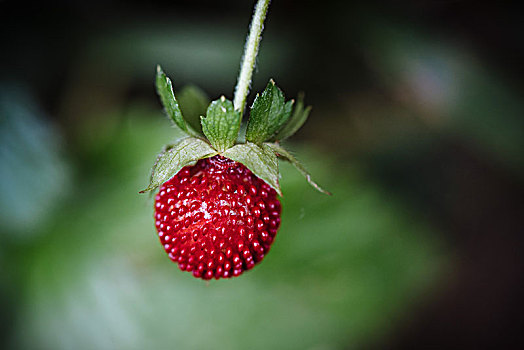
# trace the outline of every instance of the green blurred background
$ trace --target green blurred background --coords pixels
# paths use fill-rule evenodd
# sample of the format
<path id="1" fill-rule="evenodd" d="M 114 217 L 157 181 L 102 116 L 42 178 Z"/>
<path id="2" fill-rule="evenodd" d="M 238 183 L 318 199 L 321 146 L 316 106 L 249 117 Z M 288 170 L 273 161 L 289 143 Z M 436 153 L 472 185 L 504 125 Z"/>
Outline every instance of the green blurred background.
<path id="1" fill-rule="evenodd" d="M 522 230 L 524 162 L 524 130 L 522 18 L 516 7 L 505 3 L 470 1 L 272 1 L 252 90 L 260 91 L 272 76 L 290 99 L 303 90 L 313 110 L 309 121 L 289 144 L 317 180 L 334 194 L 331 198 L 314 192 L 293 168 L 282 164 L 283 222 L 272 250 L 261 265 L 237 279 L 204 282 L 178 270 L 168 259 L 156 237 L 152 216 L 152 198 L 137 193 L 147 184 L 149 170 L 157 152 L 177 135 L 163 116 L 153 87 L 155 66 L 161 64 L 178 89 L 195 83 L 213 100 L 222 94 L 231 98 L 254 1 L 81 1 L 27 2 L 3 0 L 0 8 L 0 349 L 300 349 L 513 348 L 524 346 L 521 334 L 524 260 Z"/>

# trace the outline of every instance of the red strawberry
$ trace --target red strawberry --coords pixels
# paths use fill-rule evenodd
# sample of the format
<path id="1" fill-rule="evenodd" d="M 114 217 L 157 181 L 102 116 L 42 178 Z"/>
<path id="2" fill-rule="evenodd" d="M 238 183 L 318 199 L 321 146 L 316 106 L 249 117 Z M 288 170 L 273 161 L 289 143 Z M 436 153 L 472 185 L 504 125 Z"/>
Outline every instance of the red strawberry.
<path id="1" fill-rule="evenodd" d="M 232 102 L 223 97 L 210 103 L 206 111 L 199 112 L 202 129 L 202 134 L 187 123 L 174 96 L 171 82 L 158 66 L 157 73 L 157 89 L 166 112 L 173 122 L 186 136 L 167 148 L 157 157 L 148 188 L 141 192 L 154 190 L 161 186 L 155 201 L 155 214 L 156 226 L 161 242 L 172 261 L 177 262 L 181 270 L 192 272 L 195 277 L 206 279 L 238 276 L 262 260 L 269 250 L 279 227 L 281 207 L 276 195 L 281 193 L 279 184 L 278 157 L 288 161 L 296 167 L 317 190 L 324 192 L 311 178 L 301 164 L 278 143 L 295 133 L 308 117 L 310 108 L 303 108 L 301 98 L 293 111 L 294 100 L 285 102 L 283 93 L 271 79 L 264 92 L 254 100 L 245 132 L 240 135 L 246 142 L 238 143 L 243 108 L 235 108 Z"/>
<path id="2" fill-rule="evenodd" d="M 243 133 L 240 128 L 265 15 L 270 0 L 258 0 L 236 88 L 234 103 L 223 97 L 211 102 L 205 111 L 200 108 L 207 98 L 201 93 L 191 95 L 185 94 L 184 116 L 175 97 L 171 81 L 157 65 L 156 87 L 166 113 L 174 123 L 187 136 L 168 146 L 158 157 L 152 172 L 149 186 L 141 193 L 161 187 L 155 201 L 155 212 L 156 226 L 161 242 L 172 261 L 177 262 L 181 270 L 192 272 L 195 277 L 206 279 L 238 276 L 262 260 L 269 250 L 280 225 L 280 203 L 276 196 L 281 194 L 279 182 L 278 157 L 291 163 L 303 174 L 311 185 L 321 192 L 329 194 L 312 181 L 304 167 L 279 143 L 295 133 L 306 121 L 311 108 L 304 108 L 301 96 L 294 109 L 294 100 L 286 101 L 282 92 L 271 79 L 262 94 L 257 94 L 250 111 L 249 120 Z M 193 123 L 189 124 L 186 119 L 191 113 Z M 201 129 L 196 122 L 195 118 L 199 118 Z"/>
<path id="3" fill-rule="evenodd" d="M 156 226 L 161 242 L 172 261 L 177 262 L 181 270 L 192 272 L 194 276 L 204 279 L 236 277 L 262 260 L 269 250 L 279 227 L 281 207 L 276 195 L 276 191 L 256 176 L 242 164 L 220 156 L 215 157 L 200 160 L 195 166 L 184 168 L 161 186 L 155 202 L 155 210 Z"/>

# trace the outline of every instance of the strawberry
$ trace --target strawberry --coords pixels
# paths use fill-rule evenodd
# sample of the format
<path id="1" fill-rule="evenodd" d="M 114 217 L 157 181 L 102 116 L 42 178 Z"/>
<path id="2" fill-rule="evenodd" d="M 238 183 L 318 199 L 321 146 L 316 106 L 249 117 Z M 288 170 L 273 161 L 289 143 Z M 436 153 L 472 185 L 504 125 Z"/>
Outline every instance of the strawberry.
<path id="1" fill-rule="evenodd" d="M 192 272 L 194 276 L 206 279 L 236 276 L 249 269 L 262 260 L 270 248 L 280 223 L 281 208 L 275 190 L 258 178 L 242 164 L 220 156 L 215 156 L 197 162 L 195 166 L 184 168 L 172 178 L 161 186 L 155 201 L 155 211 L 156 225 L 161 243 L 172 261 L 177 262 L 181 270 Z"/>
<path id="2" fill-rule="evenodd" d="M 169 145 L 158 155 L 151 174 L 149 186 L 142 193 L 160 188 L 155 200 L 155 220 L 159 238 L 171 260 L 178 263 L 181 270 L 192 272 L 195 277 L 206 279 L 236 276 L 254 267 L 268 252 L 280 225 L 281 205 L 276 195 L 281 195 L 279 181 L 278 158 L 288 161 L 297 168 L 314 188 L 321 192 L 329 194 L 315 183 L 302 165 L 279 143 L 292 135 L 305 123 L 311 108 L 304 108 L 301 95 L 296 105 L 294 100 L 286 101 L 281 91 L 271 79 L 263 92 L 257 95 L 251 109 L 245 132 L 240 132 L 244 107 L 265 16 L 270 0 L 259 0 L 256 7 L 236 90 L 234 103 L 223 96 L 209 104 L 206 110 L 195 113 L 194 105 L 203 106 L 208 104 L 202 93 L 184 95 L 184 115 L 174 94 L 171 81 L 158 65 L 156 80 L 157 90 L 166 113 L 173 123 L 185 136 Z M 189 108 L 189 102 L 193 102 L 193 108 Z"/>

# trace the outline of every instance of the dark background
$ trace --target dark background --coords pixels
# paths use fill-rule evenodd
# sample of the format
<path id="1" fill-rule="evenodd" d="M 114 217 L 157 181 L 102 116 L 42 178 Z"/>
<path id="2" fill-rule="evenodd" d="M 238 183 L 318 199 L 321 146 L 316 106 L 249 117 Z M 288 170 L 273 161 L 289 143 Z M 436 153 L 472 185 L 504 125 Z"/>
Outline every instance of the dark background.
<path id="1" fill-rule="evenodd" d="M 276 312 L 298 312 L 275 323 L 290 329 L 274 335 L 273 346 L 288 348 L 332 349 L 337 348 L 522 348 L 523 242 L 524 117 L 522 16 L 515 5 L 504 2 L 460 1 L 272 1 L 252 90 L 260 91 L 271 76 L 289 97 L 305 90 L 307 103 L 314 106 L 311 118 L 291 144 L 333 193 L 333 199 L 301 193 L 311 190 L 287 167 L 284 175 L 298 178 L 282 185 L 288 205 L 288 226 L 283 226 L 280 236 L 290 233 L 272 262 L 266 261 L 245 277 L 247 284 L 202 284 L 173 268 L 155 245 L 148 199 L 134 194 L 147 179 L 147 170 L 161 144 L 170 139 L 168 123 L 162 119 L 153 84 L 155 66 L 159 62 L 178 88 L 191 83 L 200 86 L 212 98 L 232 95 L 253 1 L 106 1 L 0 2 L 1 192 L 0 259 L 0 345 L 10 348 L 111 348 L 141 348 L 124 340 L 135 326 L 166 327 L 166 333 L 186 319 L 190 331 L 165 339 L 156 337 L 144 342 L 154 348 L 207 346 L 193 339 L 218 334 L 229 341 L 215 348 L 259 348 L 274 330 L 270 327 Z M 102 285 L 96 294 L 85 290 L 77 280 L 110 253 L 106 247 L 139 239 L 124 229 L 129 213 L 140 213 L 142 237 L 114 263 L 133 267 L 115 273 L 120 276 L 133 275 L 138 286 L 111 291 Z M 218 322 L 202 322 L 210 316 L 199 301 L 244 289 L 253 307 L 245 312 L 261 322 L 230 329 Z M 123 320 L 115 316 L 137 304 L 159 303 L 159 310 L 171 299 L 192 298 L 194 305 L 172 325 L 157 324 L 156 314 L 139 312 L 124 322 L 133 326 L 113 326 Z M 369 244 L 375 247 L 365 253 L 350 241 L 342 243 L 331 240 L 348 232 L 363 233 L 342 219 L 348 215 L 367 226 L 384 219 L 384 215 L 397 219 L 369 230 L 378 234 Z M 376 310 L 355 307 L 361 300 L 356 290 L 361 281 L 344 268 L 365 267 L 361 280 L 376 276 Z M 75 306 L 65 301 L 86 296 L 108 313 L 84 313 L 70 321 L 63 317 Z M 157 274 L 159 291 L 183 283 L 184 289 L 160 301 L 144 297 L 155 292 L 146 288 L 151 271 Z M 290 305 L 285 296 L 302 300 L 309 313 L 283 307 L 266 314 L 267 303 Z M 308 225 L 294 226 L 304 215 L 327 231 L 291 235 Z M 406 246 L 390 253 L 387 242 L 397 231 Z M 298 259 L 306 267 L 290 266 L 298 240 L 305 248 Z M 273 283 L 282 288 L 268 299 L 257 294 Z M 405 268 L 419 265 L 422 272 L 401 282 Z M 235 302 L 211 313 L 227 320 Z M 330 243 L 340 246 L 339 260 L 330 262 Z M 126 304 L 114 304 L 108 294 L 119 300 L 129 292 L 135 296 Z M 106 343 L 93 327 L 98 323 L 107 325 Z M 151 243 L 151 255 L 141 256 L 144 242 Z M 83 269 L 76 270 L 79 246 Z M 349 282 L 342 287 L 333 282 L 347 277 Z M 299 325 L 286 318 L 312 320 Z M 261 327 L 254 337 L 247 327 Z M 306 261 L 324 257 L 312 267 Z M 405 258 L 397 269 L 385 270 Z M 315 338 L 303 336 L 314 328 Z M 91 233 L 100 239 L 92 244 Z"/>

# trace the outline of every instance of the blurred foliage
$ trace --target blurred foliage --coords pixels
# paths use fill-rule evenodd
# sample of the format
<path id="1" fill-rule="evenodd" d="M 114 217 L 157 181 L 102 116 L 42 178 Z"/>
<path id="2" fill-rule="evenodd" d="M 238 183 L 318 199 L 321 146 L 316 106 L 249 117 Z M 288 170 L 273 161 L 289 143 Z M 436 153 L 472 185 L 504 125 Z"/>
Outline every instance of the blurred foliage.
<path id="1" fill-rule="evenodd" d="M 524 172 L 524 106 L 519 98 L 519 92 L 509 85 L 502 83 L 497 75 L 488 70 L 465 50 L 447 41 L 442 41 L 435 35 L 429 34 L 406 25 L 399 25 L 381 17 L 368 20 L 361 32 L 366 38 L 367 44 L 363 46 L 367 57 L 372 63 L 378 77 L 390 90 L 395 98 L 414 112 L 431 128 L 437 129 L 442 133 L 459 136 L 491 158 L 495 158 L 511 171 Z"/>
<path id="2" fill-rule="evenodd" d="M 428 290 L 442 262 L 429 228 L 415 220 L 411 212 L 361 177 L 357 167 L 340 166 L 334 159 L 303 149 L 313 173 L 336 194 L 332 197 L 323 196 L 308 188 L 301 175 L 289 166 L 283 165 L 283 224 L 272 250 L 262 264 L 241 278 L 205 283 L 179 271 L 163 253 L 152 224 L 152 199 L 136 194 L 142 188 L 156 151 L 173 137 L 173 129 L 166 128 L 166 120 L 139 107 L 134 107 L 112 139 L 111 146 L 96 155 L 96 169 L 90 169 L 91 175 L 75 185 L 74 191 L 45 230 L 45 238 L 16 257 L 23 277 L 23 292 L 17 296 L 22 309 L 17 319 L 13 344 L 24 348 L 83 349 L 204 348 L 227 349 L 245 349 L 247 343 L 251 349 L 282 348 L 339 348 L 388 334 L 406 314 L 414 300 Z M 85 150 L 92 149 L 89 144 L 84 144 Z"/>
<path id="3" fill-rule="evenodd" d="M 28 238 L 40 232 L 40 226 L 54 208 L 56 201 L 68 191 L 69 180 L 69 168 L 61 154 L 60 135 L 52 126 L 45 123 L 41 112 L 34 102 L 28 89 L 16 84 L 0 84 L 0 91 L 0 238 L 0 242 L 7 238 L 16 240 L 20 235 Z"/>

